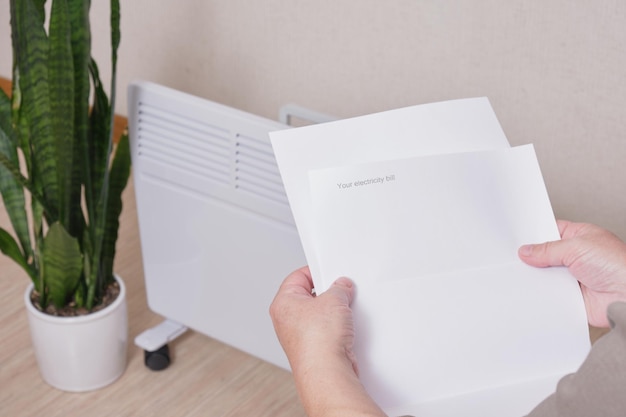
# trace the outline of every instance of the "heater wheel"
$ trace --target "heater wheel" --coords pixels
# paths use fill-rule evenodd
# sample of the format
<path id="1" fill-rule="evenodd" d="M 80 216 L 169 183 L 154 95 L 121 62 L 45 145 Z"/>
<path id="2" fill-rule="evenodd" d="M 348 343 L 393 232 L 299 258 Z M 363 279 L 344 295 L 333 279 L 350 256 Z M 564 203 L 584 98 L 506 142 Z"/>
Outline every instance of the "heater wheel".
<path id="1" fill-rule="evenodd" d="M 169 348 L 167 344 L 154 351 L 144 350 L 144 360 L 145 366 L 154 371 L 160 371 L 165 369 L 169 366 L 171 361 L 170 356 Z"/>

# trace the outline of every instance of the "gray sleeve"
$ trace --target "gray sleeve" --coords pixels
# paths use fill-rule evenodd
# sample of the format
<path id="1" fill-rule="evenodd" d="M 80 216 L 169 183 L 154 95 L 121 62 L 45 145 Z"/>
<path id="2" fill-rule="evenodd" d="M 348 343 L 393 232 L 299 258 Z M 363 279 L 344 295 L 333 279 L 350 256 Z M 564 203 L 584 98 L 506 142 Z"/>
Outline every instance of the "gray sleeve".
<path id="1" fill-rule="evenodd" d="M 577 372 L 563 377 L 558 384 L 556 392 L 548 397 L 531 412 L 527 417 L 587 417 L 591 416 L 614 417 L 626 417 L 626 302 L 617 302 L 610 305 L 607 312 L 612 330 L 595 342 L 588 356 Z"/>

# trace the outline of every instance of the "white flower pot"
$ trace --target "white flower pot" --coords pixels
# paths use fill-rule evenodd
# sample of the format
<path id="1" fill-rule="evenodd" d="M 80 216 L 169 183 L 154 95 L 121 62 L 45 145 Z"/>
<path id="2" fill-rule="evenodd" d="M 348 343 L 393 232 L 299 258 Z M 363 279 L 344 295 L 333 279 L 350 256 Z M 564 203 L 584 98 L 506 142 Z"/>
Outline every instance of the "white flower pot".
<path id="1" fill-rule="evenodd" d="M 125 285 L 120 278 L 116 276 L 121 291 L 113 304 L 95 313 L 76 317 L 56 317 L 41 312 L 34 307 L 30 298 L 33 287 L 32 282 L 25 292 L 24 299 L 27 310 L 33 346 L 42 378 L 53 387 L 66 391 L 79 392 L 93 390 L 106 386 L 120 377 L 126 368 L 128 333 L 128 326 Z"/>

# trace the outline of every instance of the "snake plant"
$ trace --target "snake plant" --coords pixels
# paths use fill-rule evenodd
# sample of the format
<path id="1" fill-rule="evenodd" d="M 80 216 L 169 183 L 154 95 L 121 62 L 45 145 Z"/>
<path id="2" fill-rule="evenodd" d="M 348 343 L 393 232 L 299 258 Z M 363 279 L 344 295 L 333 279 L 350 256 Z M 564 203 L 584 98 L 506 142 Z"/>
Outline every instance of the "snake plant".
<path id="1" fill-rule="evenodd" d="M 54 0 L 46 7 L 46 0 L 10 0 L 10 13 L 13 57 L 12 90 L 10 96 L 0 91 L 0 189 L 13 233 L 0 227 L 0 250 L 24 269 L 34 284 L 39 300 L 39 307 L 44 311 L 50 302 L 58 308 L 69 306 L 90 310 L 100 302 L 107 287 L 113 282 L 113 262 L 122 206 L 121 194 L 128 180 L 130 169 L 129 140 L 124 134 L 116 146 L 112 139 L 114 111 L 117 52 L 120 40 L 120 15 L 119 0 L 111 0 L 111 70 L 110 101 L 101 82 L 96 61 L 91 57 L 90 0 Z"/>

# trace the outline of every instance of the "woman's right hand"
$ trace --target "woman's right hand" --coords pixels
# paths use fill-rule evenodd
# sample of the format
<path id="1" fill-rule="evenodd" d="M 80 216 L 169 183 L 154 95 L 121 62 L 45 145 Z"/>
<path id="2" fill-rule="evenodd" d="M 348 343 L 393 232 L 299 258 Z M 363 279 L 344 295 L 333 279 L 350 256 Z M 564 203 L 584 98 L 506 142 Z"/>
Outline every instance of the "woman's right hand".
<path id="1" fill-rule="evenodd" d="M 565 266 L 579 282 L 585 303 L 589 323 L 593 326 L 602 327 L 610 327 L 606 315 L 608 305 L 615 301 L 626 301 L 626 244 L 612 233 L 600 227 L 590 224 L 561 221 L 557 221 L 562 240 L 556 241 L 525 245 L 520 248 L 518 253 L 520 258 L 529 265 L 538 267 Z"/>

